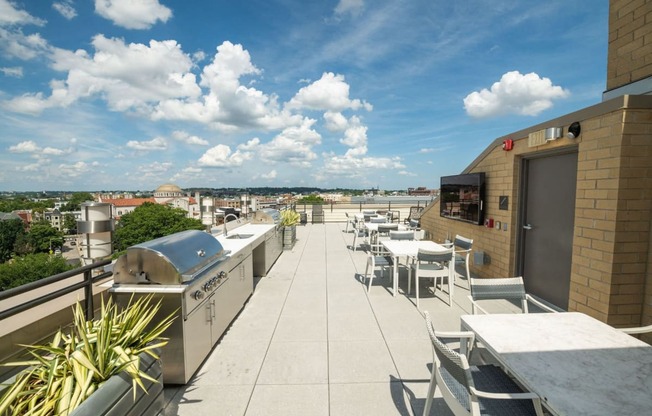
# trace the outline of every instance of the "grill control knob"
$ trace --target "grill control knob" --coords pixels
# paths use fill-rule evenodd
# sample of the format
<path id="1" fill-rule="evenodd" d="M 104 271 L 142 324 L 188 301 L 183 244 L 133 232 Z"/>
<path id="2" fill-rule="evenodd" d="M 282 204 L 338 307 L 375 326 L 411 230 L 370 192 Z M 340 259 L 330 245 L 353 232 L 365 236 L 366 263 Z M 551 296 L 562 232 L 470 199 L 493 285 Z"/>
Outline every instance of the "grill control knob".
<path id="1" fill-rule="evenodd" d="M 204 296 L 204 292 L 198 290 L 194 292 L 192 296 L 195 300 L 201 300 Z"/>
<path id="2" fill-rule="evenodd" d="M 219 278 L 221 279 L 225 279 L 227 276 L 227 272 L 225 271 L 221 271 L 218 275 Z"/>

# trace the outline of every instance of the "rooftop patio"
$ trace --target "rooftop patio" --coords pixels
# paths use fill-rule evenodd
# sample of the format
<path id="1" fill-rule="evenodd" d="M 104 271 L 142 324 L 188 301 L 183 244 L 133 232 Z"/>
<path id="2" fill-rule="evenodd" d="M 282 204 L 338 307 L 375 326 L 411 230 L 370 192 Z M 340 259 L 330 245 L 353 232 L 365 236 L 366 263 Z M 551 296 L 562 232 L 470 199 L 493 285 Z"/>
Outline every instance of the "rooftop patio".
<path id="1" fill-rule="evenodd" d="M 425 403 L 432 364 L 432 353 L 423 318 L 415 305 L 413 295 L 407 296 L 407 270 L 401 270 L 400 293 L 394 298 L 388 272 L 383 279 L 375 279 L 369 294 L 359 278 L 366 266 L 366 254 L 359 250 L 354 252 L 346 247 L 352 243 L 353 235 L 345 232 L 343 222 L 298 226 L 296 246 L 282 254 L 267 276 L 258 281 L 253 294 L 244 308 L 190 382 L 183 386 L 166 386 L 166 415 L 379 415 L 421 415 Z M 439 330 L 460 330 L 460 316 L 471 311 L 466 289 L 456 287 L 453 307 L 448 306 L 447 297 L 439 299 L 425 293 L 420 307 L 430 312 Z M 451 415 L 442 399 L 435 400 L 431 414 Z"/>

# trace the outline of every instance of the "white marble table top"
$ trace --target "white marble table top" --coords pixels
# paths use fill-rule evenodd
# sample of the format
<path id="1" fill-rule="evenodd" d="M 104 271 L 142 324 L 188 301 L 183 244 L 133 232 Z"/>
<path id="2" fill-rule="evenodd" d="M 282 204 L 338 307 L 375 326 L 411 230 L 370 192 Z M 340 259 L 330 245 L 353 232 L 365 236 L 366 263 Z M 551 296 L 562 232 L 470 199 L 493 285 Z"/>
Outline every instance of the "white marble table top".
<path id="1" fill-rule="evenodd" d="M 478 339 L 525 387 L 541 396 L 546 407 L 555 415 L 592 416 L 637 415 L 652 414 L 652 346 L 582 313 L 564 313 L 468 315 L 461 316 L 462 330 L 472 330 Z"/>
<path id="2" fill-rule="evenodd" d="M 401 256 L 416 257 L 419 249 L 431 251 L 443 251 L 448 249 L 440 244 L 427 240 L 383 240 L 382 243 L 392 256 L 397 257 Z"/>

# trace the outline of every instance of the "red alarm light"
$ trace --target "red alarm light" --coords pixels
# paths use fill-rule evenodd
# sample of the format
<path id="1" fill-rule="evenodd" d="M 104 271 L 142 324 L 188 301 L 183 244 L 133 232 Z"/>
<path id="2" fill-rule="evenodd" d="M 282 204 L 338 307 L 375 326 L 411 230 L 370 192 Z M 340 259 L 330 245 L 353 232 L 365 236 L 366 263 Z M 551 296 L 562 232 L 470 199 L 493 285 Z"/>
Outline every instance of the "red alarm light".
<path id="1" fill-rule="evenodd" d="M 504 139 L 502 146 L 503 150 L 508 151 L 512 150 L 513 148 L 513 140 L 511 139 L 506 139 L 505 141 Z"/>

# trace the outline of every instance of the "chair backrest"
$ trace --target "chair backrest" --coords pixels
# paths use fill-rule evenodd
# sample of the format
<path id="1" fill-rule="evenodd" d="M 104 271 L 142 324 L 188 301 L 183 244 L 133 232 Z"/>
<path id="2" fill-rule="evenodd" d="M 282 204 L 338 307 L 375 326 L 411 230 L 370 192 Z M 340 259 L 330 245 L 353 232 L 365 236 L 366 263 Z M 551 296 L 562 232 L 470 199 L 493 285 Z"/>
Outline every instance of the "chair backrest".
<path id="1" fill-rule="evenodd" d="M 376 215 L 376 212 L 373 210 L 364 210 L 362 211 L 363 215 Z"/>
<path id="2" fill-rule="evenodd" d="M 512 277 L 508 278 L 470 278 L 470 290 L 473 300 L 510 299 L 524 301 L 526 298 L 526 293 L 522 277 Z"/>
<path id="3" fill-rule="evenodd" d="M 389 232 L 390 240 L 415 240 L 415 232 L 413 231 L 391 231 Z"/>
<path id="4" fill-rule="evenodd" d="M 398 224 L 387 223 L 383 223 L 378 225 L 378 233 L 382 235 L 389 235 L 390 232 L 398 230 Z"/>
<path id="5" fill-rule="evenodd" d="M 447 250 L 439 251 L 431 251 L 419 249 L 417 255 L 417 260 L 420 262 L 430 262 L 442 263 L 451 261 L 454 250 L 452 248 Z"/>
<path id="6" fill-rule="evenodd" d="M 456 235 L 454 241 L 454 246 L 459 248 L 462 250 L 472 250 L 473 240 L 462 236 Z"/>
<path id="7" fill-rule="evenodd" d="M 312 205 L 312 212 L 315 213 L 322 213 L 323 211 L 323 205 L 319 204 L 315 204 L 317 205 Z"/>
<path id="8" fill-rule="evenodd" d="M 387 222 L 386 217 L 371 217 L 369 222 L 374 223 L 382 224 Z"/>
<path id="9" fill-rule="evenodd" d="M 419 206 L 411 206 L 410 209 L 409 214 L 407 220 L 416 219 L 416 220 L 420 219 L 422 211 L 423 211 L 425 207 Z"/>
<path id="10" fill-rule="evenodd" d="M 458 409 L 466 414 L 470 414 L 470 387 L 475 388 L 471 374 L 467 358 L 463 355 L 453 350 L 441 339 L 436 335 L 430 320 L 429 314 L 425 311 L 427 328 L 431 342 L 435 361 L 433 371 L 437 372 L 438 378 L 444 382 L 445 386 L 440 386 L 444 398 L 451 409 Z M 457 400 L 457 406 L 451 406 L 451 400 Z M 463 409 L 467 409 L 466 413 Z"/>

